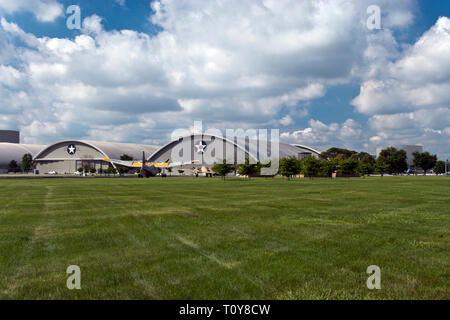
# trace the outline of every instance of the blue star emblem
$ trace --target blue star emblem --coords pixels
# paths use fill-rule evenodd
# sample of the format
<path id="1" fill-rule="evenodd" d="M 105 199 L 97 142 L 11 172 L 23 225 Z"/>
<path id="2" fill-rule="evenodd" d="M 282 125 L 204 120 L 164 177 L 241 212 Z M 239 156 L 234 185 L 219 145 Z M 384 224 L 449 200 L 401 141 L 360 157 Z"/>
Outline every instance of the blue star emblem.
<path id="1" fill-rule="evenodd" d="M 74 155 L 76 152 L 76 146 L 74 144 L 70 144 L 67 148 L 67 151 L 69 155 Z"/>

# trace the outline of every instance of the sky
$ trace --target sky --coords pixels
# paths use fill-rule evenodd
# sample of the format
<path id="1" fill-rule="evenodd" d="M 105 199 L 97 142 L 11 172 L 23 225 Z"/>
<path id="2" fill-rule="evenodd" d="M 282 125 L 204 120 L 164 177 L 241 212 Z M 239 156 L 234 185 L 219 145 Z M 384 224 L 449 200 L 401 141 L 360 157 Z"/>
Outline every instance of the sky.
<path id="1" fill-rule="evenodd" d="M 174 129 L 193 127 L 194 121 L 203 121 L 203 129 L 280 129 L 281 141 L 321 147 L 341 147 L 375 154 L 377 148 L 395 145 L 418 144 L 445 161 L 450 155 L 450 1 L 389 0 L 137 0 L 0 0 L 0 129 L 20 130 L 23 143 L 46 144 L 65 139 L 82 139 L 163 145 L 169 141 Z M 72 15 L 65 10 L 72 5 L 80 6 L 81 29 L 69 29 L 66 22 Z M 367 21 L 373 15 L 366 10 L 373 5 L 380 7 L 380 28 L 368 28 Z"/>

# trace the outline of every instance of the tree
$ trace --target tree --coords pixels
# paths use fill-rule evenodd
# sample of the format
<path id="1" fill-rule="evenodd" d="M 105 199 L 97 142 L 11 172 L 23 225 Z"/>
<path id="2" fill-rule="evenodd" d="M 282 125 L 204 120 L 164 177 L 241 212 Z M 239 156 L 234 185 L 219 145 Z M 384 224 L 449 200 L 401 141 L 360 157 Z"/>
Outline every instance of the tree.
<path id="1" fill-rule="evenodd" d="M 76 170 L 80 173 L 82 173 L 84 169 L 81 167 L 80 167 Z"/>
<path id="2" fill-rule="evenodd" d="M 11 160 L 9 164 L 8 165 L 8 172 L 12 172 L 15 173 L 20 172 L 20 169 L 16 161 L 15 160 Z"/>
<path id="3" fill-rule="evenodd" d="M 181 176 L 184 172 L 184 170 L 182 169 L 178 169 L 178 172 Z"/>
<path id="4" fill-rule="evenodd" d="M 360 175 L 364 177 L 364 176 L 369 175 L 373 172 L 373 167 L 369 164 L 361 162 L 360 162 L 357 170 Z"/>
<path id="5" fill-rule="evenodd" d="M 98 171 L 93 167 L 91 167 L 90 170 L 89 170 L 92 175 L 96 173 Z"/>
<path id="6" fill-rule="evenodd" d="M 108 177 L 112 172 L 113 174 L 113 168 L 109 167 L 108 168 L 104 170 L 105 176 L 107 173 Z"/>
<path id="7" fill-rule="evenodd" d="M 339 173 L 349 175 L 355 174 L 357 170 L 359 164 L 357 160 L 353 158 L 347 158 L 349 159 L 341 160 L 339 163 L 339 170 L 338 168 Z"/>
<path id="8" fill-rule="evenodd" d="M 437 161 L 435 166 L 434 168 L 434 172 L 437 174 L 441 174 L 445 173 L 445 162 L 443 161 Z"/>
<path id="9" fill-rule="evenodd" d="M 418 152 L 414 152 L 413 155 L 414 157 L 413 162 L 416 167 L 421 167 L 424 171 L 424 175 L 426 175 L 426 172 L 431 169 L 435 166 L 437 161 L 437 157 L 436 155 L 432 155 L 431 156 L 429 152 L 420 153 Z"/>
<path id="10" fill-rule="evenodd" d="M 128 168 L 120 166 L 117 170 L 120 176 L 128 172 Z"/>
<path id="11" fill-rule="evenodd" d="M 99 168 L 98 172 L 99 174 L 103 174 L 103 171 L 105 171 L 101 168 Z"/>
<path id="12" fill-rule="evenodd" d="M 170 177 L 172 174 L 173 169 L 170 167 L 168 169 L 167 167 L 167 171 L 170 173 Z"/>
<path id="13" fill-rule="evenodd" d="M 32 167 L 32 155 L 28 153 L 23 155 L 22 160 L 21 167 L 23 172 L 27 172 L 31 171 Z"/>
<path id="14" fill-rule="evenodd" d="M 337 170 L 338 166 L 338 161 L 337 159 L 334 159 L 330 160 L 322 160 L 320 161 L 320 165 L 319 174 L 327 176 L 331 178 L 333 173 Z"/>
<path id="15" fill-rule="evenodd" d="M 294 176 L 300 174 L 301 170 L 301 165 L 300 161 L 296 158 L 295 157 L 292 157 L 288 158 L 283 158 L 279 160 L 279 174 L 290 179 Z"/>
<path id="16" fill-rule="evenodd" d="M 214 172 L 220 176 L 225 180 L 226 175 L 234 171 L 234 169 L 233 165 L 227 163 L 225 159 L 221 162 L 223 163 L 215 163 L 213 167 L 212 166 L 212 171 Z"/>
<path id="17" fill-rule="evenodd" d="M 375 158 L 371 155 L 365 152 L 360 152 L 358 155 L 359 165 L 358 163 L 358 168 L 357 170 L 360 175 L 364 176 L 369 175 L 373 173 L 375 169 Z"/>
<path id="18" fill-rule="evenodd" d="M 388 173 L 389 168 L 387 164 L 383 161 L 379 161 L 377 160 L 374 167 L 374 172 L 380 174 L 383 178 L 383 176 L 387 171 Z"/>
<path id="19" fill-rule="evenodd" d="M 331 148 L 326 151 L 320 154 L 320 159 L 325 160 L 329 160 L 338 158 L 339 159 L 346 159 L 357 155 L 357 152 L 355 151 L 345 149 L 337 148 Z"/>
<path id="20" fill-rule="evenodd" d="M 249 158 L 245 158 L 245 163 L 239 165 L 238 171 L 239 175 L 246 176 L 248 176 L 250 179 L 250 176 L 260 174 L 261 166 L 261 165 L 259 162 L 255 164 L 250 164 L 249 162 Z"/>
<path id="21" fill-rule="evenodd" d="M 387 170 L 386 172 L 393 173 L 401 173 L 406 171 L 408 167 L 406 160 L 407 158 L 406 151 L 402 150 L 398 150 L 394 147 L 390 147 L 381 151 L 377 159 L 377 162 L 386 166 Z"/>
<path id="22" fill-rule="evenodd" d="M 306 176 L 311 177 L 317 175 L 319 171 L 321 168 L 321 164 L 320 160 L 319 160 L 314 157 L 308 157 L 304 159 L 303 158 L 301 165 L 301 172 Z"/>
<path id="23" fill-rule="evenodd" d="M 120 160 L 125 161 L 130 161 L 134 160 L 133 157 L 130 156 L 126 154 L 124 154 L 120 156 Z"/>
<path id="24" fill-rule="evenodd" d="M 360 152 L 357 157 L 357 158 L 361 163 L 368 164 L 368 165 L 373 167 L 375 163 L 375 160 L 373 156 L 368 153 L 364 152 Z"/>

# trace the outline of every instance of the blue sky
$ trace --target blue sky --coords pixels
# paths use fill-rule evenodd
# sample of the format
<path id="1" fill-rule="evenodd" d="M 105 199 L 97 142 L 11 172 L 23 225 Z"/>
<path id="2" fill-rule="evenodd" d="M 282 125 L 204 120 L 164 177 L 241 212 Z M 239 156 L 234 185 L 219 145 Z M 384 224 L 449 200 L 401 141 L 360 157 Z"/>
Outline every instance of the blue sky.
<path id="1" fill-rule="evenodd" d="M 67 0 L 20 0 L 14 5 L 8 0 L 0 0 L 0 112 L 0 129 L 21 129 L 24 142 L 47 143 L 69 138 L 162 144 L 168 141 L 173 130 L 192 126 L 194 120 L 202 120 L 205 127 L 230 128 L 279 128 L 285 141 L 326 147 L 337 146 L 373 152 L 379 147 L 403 144 L 420 144 L 445 159 L 450 156 L 450 96 L 446 93 L 450 87 L 450 19 L 450 1 L 383 0 L 348 0 L 324 1 L 322 7 L 312 0 L 296 1 L 228 1 L 225 7 L 216 1 L 183 1 L 113 0 L 79 1 Z M 71 5 L 80 5 L 83 23 L 82 30 L 67 30 L 65 9 Z M 382 30 L 368 30 L 365 26 L 367 6 L 376 4 L 381 8 Z"/>
<path id="2" fill-rule="evenodd" d="M 113 0 L 80 1 L 66 0 L 60 1 L 60 3 L 66 8 L 71 5 L 79 5 L 82 9 L 82 16 L 89 16 L 95 14 L 102 16 L 104 19 L 104 26 L 106 30 L 113 30 L 130 29 L 151 34 L 155 34 L 159 32 L 161 28 L 151 23 L 148 18 L 152 11 L 148 0 L 127 0 L 123 6 Z M 422 0 L 417 2 L 417 7 L 415 8 L 416 22 L 406 30 L 404 40 L 411 43 L 419 37 L 434 24 L 440 16 L 450 16 L 450 2 L 443 0 L 430 1 Z M 31 12 L 23 11 L 20 11 L 5 15 L 20 25 L 25 31 L 34 33 L 37 36 L 64 37 L 73 37 L 81 32 L 70 30 L 64 27 L 66 22 L 65 16 L 61 16 L 52 23 L 42 23 L 36 19 L 35 15 Z"/>
<path id="3" fill-rule="evenodd" d="M 60 2 L 66 10 L 71 5 L 78 5 L 82 10 L 82 18 L 96 14 L 104 18 L 103 24 L 106 30 L 115 30 L 128 29 L 154 34 L 161 30 L 147 19 L 152 11 L 148 1 L 138 0 L 126 1 L 123 6 L 112 0 L 79 1 L 65 0 Z M 6 16 L 20 25 L 23 30 L 27 32 L 31 32 L 37 36 L 62 37 L 67 37 L 72 38 L 82 32 L 75 30 L 70 30 L 65 27 L 67 15 L 58 17 L 53 23 L 41 23 L 32 12 L 23 11 L 19 11 Z"/>

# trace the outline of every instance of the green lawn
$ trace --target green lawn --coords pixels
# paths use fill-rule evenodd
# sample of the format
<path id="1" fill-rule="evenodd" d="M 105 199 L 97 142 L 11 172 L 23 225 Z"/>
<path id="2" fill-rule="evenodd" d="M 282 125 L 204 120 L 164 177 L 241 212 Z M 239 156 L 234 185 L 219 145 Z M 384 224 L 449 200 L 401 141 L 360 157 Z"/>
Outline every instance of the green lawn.
<path id="1" fill-rule="evenodd" d="M 385 177 L 358 179 L 300 179 L 293 181 L 278 179 L 229 180 L 184 178 L 150 179 L 0 180 L 0 299 L 450 299 L 449 273 L 450 179 L 443 177 Z M 382 289 L 373 291 L 366 288 L 366 270 L 369 265 L 379 265 L 382 272 Z M 77 264 L 81 269 L 81 290 L 68 290 L 66 286 L 66 267 Z"/>

